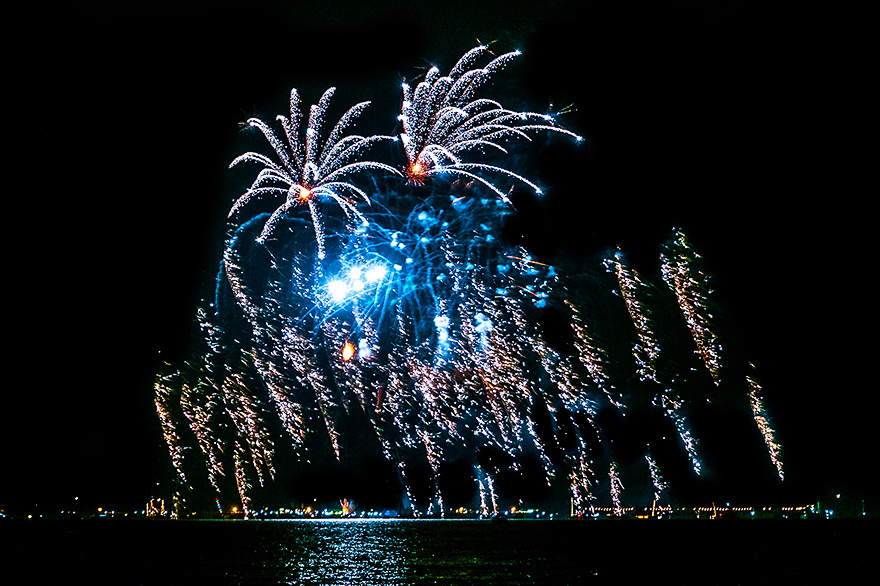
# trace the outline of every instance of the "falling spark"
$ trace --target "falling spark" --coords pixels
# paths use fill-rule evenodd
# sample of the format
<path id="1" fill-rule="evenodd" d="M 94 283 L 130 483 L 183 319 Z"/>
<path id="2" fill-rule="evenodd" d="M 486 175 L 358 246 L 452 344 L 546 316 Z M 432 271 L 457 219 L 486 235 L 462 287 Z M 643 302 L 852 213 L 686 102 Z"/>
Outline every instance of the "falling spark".
<path id="1" fill-rule="evenodd" d="M 775 439 L 776 433 L 765 410 L 762 389 L 755 379 L 754 370 L 754 365 L 749 364 L 750 371 L 747 376 L 747 380 L 749 388 L 749 402 L 756 423 L 768 448 L 769 454 L 780 480 L 784 480 L 783 463 L 781 457 L 781 447 Z"/>
<path id="2" fill-rule="evenodd" d="M 696 351 L 709 371 L 716 385 L 720 384 L 722 346 L 712 326 L 714 319 L 708 308 L 711 291 L 706 274 L 696 268 L 701 257 L 693 251 L 687 238 L 683 232 L 677 230 L 674 237 L 661 256 L 661 269 L 663 278 L 675 294 L 697 347 Z"/>

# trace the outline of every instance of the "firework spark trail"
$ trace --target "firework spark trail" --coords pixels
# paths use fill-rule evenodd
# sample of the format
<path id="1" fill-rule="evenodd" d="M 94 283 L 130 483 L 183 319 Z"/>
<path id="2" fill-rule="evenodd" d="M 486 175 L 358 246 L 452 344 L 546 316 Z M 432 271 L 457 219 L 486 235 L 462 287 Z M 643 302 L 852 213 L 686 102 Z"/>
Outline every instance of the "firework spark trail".
<path id="1" fill-rule="evenodd" d="M 655 460 L 649 452 L 644 455 L 649 468 L 654 489 L 654 504 L 661 504 L 663 498 L 666 493 L 668 486 L 662 475 L 659 467 Z"/>
<path id="2" fill-rule="evenodd" d="M 158 378 L 154 386 L 155 392 L 155 403 L 165 441 L 168 448 L 174 470 L 182 483 L 186 486 L 187 480 L 183 465 L 184 451 L 179 431 L 180 421 L 176 414 L 180 407 L 179 399 L 180 387 L 172 379 L 177 375 L 166 375 Z"/>
<path id="3" fill-rule="evenodd" d="M 283 370 L 283 366 L 273 357 L 268 357 L 260 349 L 261 345 L 255 345 L 254 350 L 250 353 L 250 357 L 260 375 L 261 380 L 266 387 L 282 425 L 289 438 L 291 446 L 295 454 L 304 456 L 304 444 L 306 432 L 306 414 L 302 403 L 294 399 L 290 390 L 292 385 L 291 379 Z"/>
<path id="4" fill-rule="evenodd" d="M 219 494 L 222 490 L 221 485 L 229 465 L 225 455 L 229 440 L 221 432 L 228 422 L 228 417 L 226 401 L 221 388 L 222 377 L 217 374 L 224 371 L 225 349 L 223 341 L 226 335 L 225 331 L 214 322 L 213 313 L 208 311 L 204 306 L 200 306 L 197 311 L 196 321 L 205 339 L 207 350 L 200 358 L 198 365 L 189 365 L 189 371 L 196 373 L 197 381 L 192 386 L 192 396 L 186 399 L 182 393 L 181 404 L 193 430 L 197 437 L 200 448 L 205 458 L 210 483 Z"/>
<path id="5" fill-rule="evenodd" d="M 327 349 L 326 357 L 329 375 L 327 379 L 327 388 L 330 393 L 332 403 L 348 413 L 350 404 L 350 398 L 355 395 L 349 392 L 346 375 L 344 371 L 347 361 L 343 357 L 343 351 L 350 337 L 351 329 L 349 321 L 339 316 L 333 316 L 320 322 L 319 328 Z"/>
<path id="6" fill-rule="evenodd" d="M 550 347 L 533 326 L 527 327 L 521 323 L 521 330 L 524 334 L 524 342 L 535 351 L 539 362 L 558 392 L 556 397 L 567 411 L 572 413 L 581 411 L 592 412 L 594 405 L 583 388 L 577 375 L 572 369 L 568 357 L 564 357 L 558 352 Z M 554 473 L 554 467 L 546 453 L 546 448 L 535 433 L 534 427 L 530 425 L 530 431 L 538 448 L 545 471 L 545 478 L 549 485 Z M 577 469 L 584 469 L 586 454 L 579 453 L 576 460 Z M 572 483 L 572 498 L 577 498 L 576 492 L 581 490 Z M 586 447 L 579 442 L 578 447 Z M 584 476 L 581 481 L 587 481 Z"/>
<path id="7" fill-rule="evenodd" d="M 708 276 L 700 270 L 699 264 L 701 257 L 693 249 L 684 233 L 677 230 L 661 255 L 661 273 L 664 280 L 675 294 L 697 347 L 696 351 L 710 373 L 716 385 L 720 384 L 722 346 L 712 326 L 714 319 L 709 310 L 709 297 L 712 292 L 708 282 Z"/>
<path id="8" fill-rule="evenodd" d="M 206 362 L 209 355 L 218 356 L 222 354 L 224 350 L 223 340 L 224 334 L 221 328 L 216 325 L 213 319 L 215 313 L 210 311 L 201 305 L 197 308 L 196 315 L 196 321 L 202 334 L 208 348 L 208 352 L 205 357 Z"/>
<path id="9" fill-rule="evenodd" d="M 436 504 L 440 516 L 445 516 L 445 509 L 442 495 L 439 486 L 440 466 L 444 459 L 440 443 L 433 434 L 429 431 L 424 424 L 418 427 L 417 433 L 423 445 L 431 471 L 431 483 L 432 495 L 429 502 L 426 514 L 431 515 Z"/>
<path id="10" fill-rule="evenodd" d="M 449 441 L 461 441 L 473 431 L 491 438 L 491 442 L 510 454 L 518 453 L 524 444 L 524 432 L 531 429 L 523 401 L 528 397 L 528 390 L 520 371 L 522 357 L 517 354 L 517 340 L 507 331 L 492 327 L 492 323 L 523 322 L 508 315 L 515 312 L 508 296 L 487 293 L 495 288 L 493 280 L 481 266 L 473 262 L 466 262 L 451 248 L 449 239 L 439 238 L 443 256 L 430 254 L 431 262 L 445 262 L 446 271 L 436 271 L 438 280 L 443 284 L 431 288 L 434 304 L 426 319 L 436 327 L 435 350 L 431 351 L 426 347 L 427 339 L 421 343 L 423 356 L 435 355 L 435 364 L 430 364 L 413 356 L 409 357 L 410 377 L 420 391 L 424 411 Z M 490 417 L 479 417 L 475 430 L 467 430 L 454 421 L 475 407 L 458 402 L 458 398 L 464 396 L 467 385 L 455 384 L 445 368 L 453 365 L 458 372 L 477 372 L 485 403 L 476 409 Z M 466 303 L 449 305 L 452 292 L 461 295 L 465 288 L 471 292 L 463 295 Z M 451 321 L 465 326 L 455 330 L 461 334 L 450 337 L 448 330 Z M 481 247 L 468 250 L 485 252 Z M 476 310 L 479 305 L 486 313 Z M 449 313 L 456 318 L 449 321 Z M 446 388 L 449 392 L 437 391 Z"/>
<path id="11" fill-rule="evenodd" d="M 571 314 L 571 324 L 575 337 L 574 343 L 578 358 L 586 369 L 593 384 L 604 392 L 610 402 L 618 409 L 625 409 L 625 404 L 622 397 L 615 391 L 605 368 L 606 358 L 605 353 L 597 344 L 582 316 L 582 312 L 567 296 L 564 301 Z"/>
<path id="12" fill-rule="evenodd" d="M 291 90 L 289 118 L 280 115 L 276 118 L 282 124 L 287 142 L 282 142 L 267 124 L 256 118 L 249 119 L 247 124 L 260 130 L 276 154 L 278 161 L 256 152 L 247 152 L 234 159 L 230 167 L 246 162 L 254 162 L 264 166 L 249 188 L 234 203 L 229 213 L 230 217 L 236 216 L 253 198 L 269 195 L 285 197 L 284 201 L 268 219 L 258 241 L 263 242 L 269 237 L 277 224 L 291 209 L 304 204 L 308 207 L 315 233 L 319 259 L 325 258 L 324 235 L 321 216 L 316 200 L 327 198 L 336 203 L 348 218 L 354 216 L 366 223 L 366 219 L 356 206 L 359 200 L 370 202 L 369 195 L 351 181 L 351 175 L 363 171 L 382 171 L 399 175 L 399 171 L 389 165 L 373 161 L 356 160 L 368 147 L 382 140 L 394 140 L 394 137 L 345 135 L 348 128 L 370 102 L 363 102 L 349 109 L 332 130 L 321 149 L 320 138 L 327 108 L 335 89 L 330 87 L 310 110 L 308 125 L 302 137 L 300 131 L 301 112 L 299 94 L 295 89 Z"/>
<path id="13" fill-rule="evenodd" d="M 444 448 L 456 433 L 455 422 L 452 415 L 455 411 L 455 397 L 447 393 L 451 386 L 451 377 L 447 371 L 438 368 L 434 361 L 429 340 L 425 340 L 419 347 L 408 353 L 407 363 L 408 377 L 412 381 L 413 397 L 416 406 L 417 416 L 414 422 L 414 432 L 419 440 L 419 450 L 422 451 L 431 469 L 431 485 L 432 495 L 428 504 L 426 514 L 431 514 L 435 506 L 442 517 L 446 513 L 439 484 L 440 466 L 445 459 Z"/>
<path id="14" fill-rule="evenodd" d="M 265 424 L 262 407 L 257 397 L 250 392 L 248 383 L 241 371 L 233 370 L 231 366 L 222 383 L 222 391 L 225 398 L 226 408 L 237 430 L 240 441 L 236 450 L 236 455 L 241 449 L 256 473 L 260 487 L 275 476 L 274 459 L 274 445 L 270 434 Z M 242 354 L 241 359 L 246 359 Z"/>
<path id="15" fill-rule="evenodd" d="M 237 303 L 252 326 L 259 327 L 260 321 L 260 300 L 255 299 L 256 295 L 248 286 L 245 279 L 241 248 L 250 241 L 249 232 L 262 221 L 265 216 L 261 215 L 246 222 L 236 230 L 224 249 L 222 269 Z"/>
<path id="16" fill-rule="evenodd" d="M 370 422 L 386 458 L 393 461 L 394 448 L 392 439 L 388 433 L 383 432 L 383 401 L 387 399 L 383 392 L 388 380 L 387 367 L 378 360 L 381 346 L 375 315 L 380 315 L 386 303 L 378 301 L 382 296 L 377 289 L 375 294 L 368 297 L 366 304 L 355 301 L 352 313 L 354 324 L 352 328 L 358 334 L 357 347 L 352 356 L 345 364 L 345 375 L 349 382 L 351 390 L 357 398 L 363 411 Z M 384 280 L 384 265 L 374 265 L 382 268 L 374 274 L 373 281 Z M 361 257 L 358 266 L 369 266 Z M 373 268 L 366 271 L 368 282 L 370 272 Z"/>
<path id="17" fill-rule="evenodd" d="M 420 516 L 419 501 L 412 491 L 408 464 L 415 461 L 431 460 L 430 447 L 424 439 L 424 420 L 422 416 L 423 399 L 412 376 L 412 365 L 417 360 L 416 347 L 413 343 L 413 331 L 411 318 L 401 312 L 399 305 L 396 317 L 396 337 L 392 344 L 392 349 L 397 349 L 388 356 L 388 377 L 385 386 L 387 397 L 382 401 L 380 419 L 391 425 L 386 425 L 390 430 L 385 441 L 389 446 L 392 460 L 397 462 L 406 497 L 404 505 L 416 516 Z M 436 491 L 436 480 L 432 489 Z"/>
<path id="18" fill-rule="evenodd" d="M 400 121 L 404 129 L 400 136 L 408 161 L 406 176 L 411 183 L 422 184 L 428 176 L 444 172 L 479 182 L 506 201 L 507 194 L 481 175 L 485 173 L 502 175 L 523 183 L 540 193 L 540 189 L 529 180 L 503 167 L 478 163 L 463 162 L 459 155 L 470 150 L 483 150 L 487 148 L 507 153 L 500 141 L 512 138 L 530 139 L 526 131 L 543 130 L 563 133 L 580 140 L 577 135 L 556 125 L 552 117 L 532 112 L 515 112 L 505 109 L 496 101 L 485 99 L 473 99 L 478 90 L 497 72 L 520 53 L 516 51 L 496 57 L 483 67 L 473 68 L 489 51 L 487 46 L 478 46 L 465 54 L 446 76 L 441 76 L 438 68 L 432 67 L 415 89 L 404 82 Z"/>
<path id="19" fill-rule="evenodd" d="M 486 517 L 493 515 L 497 515 L 499 511 L 499 507 L 494 485 L 494 479 L 480 466 L 476 466 L 478 488 L 480 504 L 479 507 L 481 516 Z"/>
<path id="20" fill-rule="evenodd" d="M 288 290 L 277 281 L 273 280 L 264 295 L 259 322 L 253 329 L 253 343 L 248 353 L 262 380 L 274 405 L 282 425 L 288 436 L 295 454 L 302 459 L 305 455 L 306 420 L 307 418 L 305 406 L 297 395 L 296 373 L 283 350 L 285 326 L 290 318 L 285 318 L 287 306 L 284 300 L 288 295 Z"/>
<path id="21" fill-rule="evenodd" d="M 243 447 L 241 442 L 237 441 L 234 448 L 233 457 L 234 461 L 236 485 L 243 510 L 245 518 L 249 518 L 254 510 L 251 497 L 253 486 L 248 477 L 248 468 L 253 468 L 250 461 L 247 456 L 246 449 Z"/>
<path id="22" fill-rule="evenodd" d="M 612 462 L 609 468 L 610 491 L 613 511 L 615 516 L 623 516 L 622 497 L 624 487 L 620 479 L 618 469 L 616 462 Z"/>
<path id="23" fill-rule="evenodd" d="M 572 461 L 570 465 L 571 471 L 569 475 L 572 504 L 572 514 L 576 516 L 584 515 L 592 507 L 595 500 L 595 496 L 593 492 L 594 475 L 590 465 L 590 461 L 586 453 L 585 447 L 584 447 L 572 453 L 569 457 Z"/>
<path id="24" fill-rule="evenodd" d="M 585 439 L 585 434 L 590 433 L 595 437 L 599 437 L 598 428 L 595 421 L 595 417 L 590 416 L 587 423 L 588 429 L 579 430 L 576 435 L 576 449 L 570 452 L 568 458 L 574 462 L 571 467 L 570 484 L 572 503 L 575 514 L 580 515 L 586 514 L 588 509 L 592 509 L 598 497 L 596 493 L 599 482 L 596 472 L 598 464 L 593 457 Z M 606 448 L 606 453 L 610 454 L 611 450 Z M 610 461 L 609 468 L 614 462 Z"/>
<path id="25" fill-rule="evenodd" d="M 673 422 L 680 438 L 683 442 L 687 453 L 690 459 L 693 470 L 698 475 L 702 473 L 702 460 L 699 455 L 699 442 L 690 429 L 685 412 L 685 405 L 684 400 L 677 396 L 675 392 L 670 389 L 666 389 L 663 393 L 659 393 L 655 398 L 653 402 L 654 406 L 661 408 Z"/>
<path id="26" fill-rule="evenodd" d="M 210 376 L 202 376 L 195 386 L 183 384 L 180 402 L 184 414 L 189 422 L 190 427 L 196 436 L 198 445 L 206 460 L 209 481 L 217 492 L 221 492 L 221 479 L 224 475 L 223 456 L 224 444 L 216 433 L 217 420 L 224 407 L 222 395 L 209 382 Z"/>
<path id="27" fill-rule="evenodd" d="M 776 433 L 768 416 L 765 409 L 762 388 L 755 379 L 755 370 L 754 365 L 749 364 L 749 372 L 747 376 L 747 381 L 749 389 L 749 401 L 753 414 L 754 419 L 758 427 L 767 446 L 771 460 L 781 481 L 784 477 L 783 463 L 781 457 L 782 447 L 776 442 Z"/>
<path id="28" fill-rule="evenodd" d="M 507 452 L 503 429 L 506 414 L 500 412 L 497 394 L 487 379 L 483 362 L 487 355 L 489 327 L 487 318 L 482 312 L 486 299 L 487 288 L 482 276 L 482 267 L 472 262 L 472 247 L 463 247 L 456 253 L 448 252 L 451 257 L 456 259 L 452 282 L 455 297 L 461 300 L 452 311 L 458 327 L 454 335 L 454 345 L 456 349 L 456 367 L 458 372 L 468 374 L 456 388 L 457 395 L 466 399 L 460 410 L 467 415 L 469 425 L 461 430 L 464 441 L 478 449 L 487 448 Z M 498 505 L 494 489 L 494 472 L 475 462 L 474 472 L 478 482 L 481 514 L 497 513 Z"/>
<path id="29" fill-rule="evenodd" d="M 311 389 L 326 428 L 333 451 L 338 459 L 340 455 L 340 435 L 338 427 L 339 405 L 335 400 L 333 392 L 323 370 L 319 365 L 310 333 L 304 332 L 294 325 L 289 325 L 283 332 L 285 356 L 296 372 L 298 381 L 304 388 Z"/>
<path id="30" fill-rule="evenodd" d="M 480 403 L 483 413 L 481 430 L 486 440 L 506 451 L 510 443 L 511 437 L 508 426 L 508 415 L 502 396 L 502 391 L 499 387 L 500 377 L 496 372 L 499 365 L 497 360 L 493 360 L 498 349 L 493 320 L 483 312 L 489 303 L 488 294 L 488 287 L 482 268 L 468 263 L 471 267 L 468 292 L 468 299 L 472 301 L 464 309 L 462 319 L 469 324 L 466 360 L 473 370 L 480 384 Z"/>
<path id="31" fill-rule="evenodd" d="M 241 226 L 235 233 L 224 250 L 223 269 L 236 301 L 251 326 L 253 340 L 249 349 L 242 349 L 256 368 L 275 406 L 283 427 L 288 432 L 294 452 L 301 455 L 303 449 L 305 417 L 303 406 L 292 398 L 289 390 L 292 376 L 288 374 L 283 347 L 283 325 L 280 321 L 284 315 L 282 301 L 285 291 L 277 281 L 269 281 L 263 295 L 258 296 L 245 282 L 242 254 L 244 244 L 253 241 L 250 231 L 261 223 L 262 217 L 257 217 Z M 273 260 L 273 268 L 277 270 Z"/>
<path id="32" fill-rule="evenodd" d="M 702 461 L 698 453 L 698 442 L 690 431 L 685 412 L 685 404 L 660 376 L 659 368 L 660 348 L 657 335 L 653 329 L 650 315 L 645 302 L 648 295 L 648 285 L 644 283 L 638 273 L 626 264 L 624 255 L 618 250 L 612 259 L 606 259 L 606 268 L 616 275 L 621 295 L 625 302 L 637 335 L 638 342 L 633 346 L 633 354 L 640 378 L 657 383 L 662 390 L 654 400 L 655 405 L 661 407 L 673 421 L 689 455 L 693 469 L 699 475 L 702 470 Z"/>
<path id="33" fill-rule="evenodd" d="M 488 315 L 486 328 L 492 328 L 486 333 L 485 344 L 481 341 L 480 346 L 481 350 L 476 359 L 477 366 L 488 392 L 488 397 L 495 420 L 501 431 L 503 444 L 515 454 L 523 444 L 522 430 L 519 424 L 521 410 L 517 400 L 527 390 L 522 388 L 522 380 L 520 370 L 522 362 L 519 349 L 512 344 L 510 334 L 502 327 L 508 323 L 506 313 L 502 304 L 496 299 L 489 299 L 486 308 Z"/>
<path id="34" fill-rule="evenodd" d="M 314 431 L 307 426 L 313 411 L 318 410 L 326 430 L 329 443 L 338 460 L 341 450 L 339 423 L 345 411 L 337 382 L 344 379 L 335 375 L 334 354 L 331 347 L 324 358 L 323 348 L 314 344 L 315 336 L 328 337 L 335 330 L 329 321 L 320 320 L 315 327 L 313 317 L 320 310 L 321 302 L 313 292 L 317 289 L 311 278 L 322 280 L 320 265 L 304 254 L 294 253 L 293 260 L 283 269 L 276 258 L 272 259 L 269 274 L 275 276 L 265 287 L 264 301 L 256 320 L 252 325 L 257 366 L 262 368 L 261 375 L 274 401 L 279 407 L 279 416 L 292 439 L 295 452 L 303 450 L 309 434 Z"/>
<path id="35" fill-rule="evenodd" d="M 648 293 L 644 290 L 648 287 L 640 278 L 638 274 L 626 264 L 624 256 L 620 250 L 614 254 L 614 260 L 608 259 L 605 266 L 617 276 L 620 293 L 624 300 L 633 324 L 635 328 L 638 341 L 633 347 L 633 356 L 636 362 L 638 375 L 644 380 L 649 380 L 662 384 L 660 380 L 657 365 L 660 354 L 660 349 L 656 335 L 651 326 L 651 320 L 643 299 Z"/>
<path id="36" fill-rule="evenodd" d="M 523 323 L 518 326 L 528 333 L 528 345 L 535 349 L 541 364 L 557 391 L 552 400 L 559 400 L 567 413 L 583 413 L 586 417 L 585 424 L 591 429 L 583 430 L 576 427 L 574 448 L 569 451 L 566 457 L 570 467 L 570 487 L 573 511 L 583 515 L 595 500 L 594 488 L 596 484 L 593 468 L 595 466 L 583 434 L 595 431 L 595 419 L 600 398 L 583 381 L 591 379 L 601 389 L 610 396 L 610 386 L 601 368 L 598 351 L 593 351 L 589 356 L 595 360 L 584 362 L 584 355 L 580 362 L 570 354 L 564 354 L 551 347 L 534 326 Z M 554 267 L 534 262 L 525 250 L 521 250 L 518 257 L 514 257 L 517 273 L 533 277 L 532 283 L 521 289 L 534 295 L 535 307 L 544 308 L 546 299 L 557 297 L 557 290 L 561 286 Z M 586 340 L 586 328 L 578 330 L 576 321 L 572 319 L 571 328 L 583 337 L 574 340 L 575 350 L 582 349 Z M 563 303 L 576 314 L 575 306 L 566 296 Z M 548 484 L 553 475 L 553 467 L 545 466 Z M 579 363 L 587 367 L 587 373 L 580 372 Z M 611 450 L 606 440 L 601 440 L 610 454 Z M 547 459 L 542 449 L 542 459 Z M 619 408 L 623 405 L 612 403 Z M 538 265 L 544 270 L 537 270 Z"/>
<path id="37" fill-rule="evenodd" d="M 591 395 L 581 380 L 574 367 L 577 362 L 574 357 L 562 355 L 548 346 L 540 337 L 534 336 L 531 342 L 538 352 L 545 370 L 560 392 L 558 396 L 568 413 L 585 413 L 589 425 L 595 433 L 595 419 L 597 412 L 598 395 Z M 570 463 L 570 485 L 573 513 L 582 516 L 595 501 L 594 487 L 596 483 L 593 470 L 595 464 L 590 456 L 589 449 L 583 437 L 584 430 L 575 429 L 576 439 L 575 447 L 567 456 Z M 619 501 L 622 489 L 617 474 L 616 464 L 613 460 L 609 463 L 610 489 L 613 503 Z M 602 440 L 603 445 L 609 454 L 613 452 L 607 444 L 607 440 Z M 574 307 L 569 300 L 565 300 L 569 307 Z"/>

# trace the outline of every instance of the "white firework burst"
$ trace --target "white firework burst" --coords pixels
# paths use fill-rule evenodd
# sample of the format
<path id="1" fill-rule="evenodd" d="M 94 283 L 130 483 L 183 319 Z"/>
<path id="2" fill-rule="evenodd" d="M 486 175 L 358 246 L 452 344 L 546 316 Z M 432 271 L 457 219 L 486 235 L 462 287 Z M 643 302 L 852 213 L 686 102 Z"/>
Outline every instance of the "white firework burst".
<path id="1" fill-rule="evenodd" d="M 327 108 L 335 89 L 331 87 L 322 96 L 317 104 L 311 106 L 307 127 L 301 132 L 302 115 L 299 95 L 296 89 L 291 89 L 289 118 L 279 114 L 276 118 L 282 125 L 286 142 L 279 139 L 269 125 L 256 118 L 249 119 L 247 124 L 260 130 L 274 150 L 277 160 L 260 153 L 246 152 L 232 161 L 230 167 L 246 161 L 259 163 L 264 167 L 244 194 L 237 199 L 229 213 L 230 218 L 240 212 L 254 197 L 281 196 L 284 200 L 267 221 L 258 241 L 265 242 L 276 225 L 291 209 L 301 205 L 307 206 L 314 226 L 319 258 L 324 259 L 324 236 L 317 200 L 329 199 L 338 204 L 348 218 L 355 217 L 363 223 L 367 220 L 355 206 L 361 202 L 371 203 L 367 193 L 349 180 L 352 174 L 366 170 L 378 170 L 401 175 L 397 169 L 385 164 L 357 158 L 370 146 L 382 140 L 395 140 L 394 137 L 376 135 L 370 136 L 346 135 L 347 130 L 370 102 L 362 102 L 349 109 L 336 124 L 322 145 L 321 132 Z"/>
<path id="2" fill-rule="evenodd" d="M 526 184 L 540 194 L 539 187 L 527 179 L 502 167 L 487 164 L 464 162 L 460 156 L 468 151 L 493 149 L 507 154 L 502 142 L 511 139 L 530 139 L 528 131 L 547 130 L 569 135 L 580 141 L 581 137 L 556 125 L 552 116 L 533 112 L 518 112 L 506 109 L 496 101 L 488 99 L 474 99 L 476 92 L 492 75 L 521 53 L 516 51 L 497 56 L 483 67 L 474 67 L 485 54 L 490 54 L 487 46 L 481 45 L 467 52 L 445 77 L 437 67 L 432 67 L 415 89 L 404 83 L 401 113 L 399 117 L 403 127 L 401 138 L 408 161 L 405 174 L 409 182 L 420 185 L 430 175 L 448 173 L 474 180 L 484 185 L 506 200 L 507 196 L 498 186 L 480 175 L 488 173 L 506 176 Z"/>

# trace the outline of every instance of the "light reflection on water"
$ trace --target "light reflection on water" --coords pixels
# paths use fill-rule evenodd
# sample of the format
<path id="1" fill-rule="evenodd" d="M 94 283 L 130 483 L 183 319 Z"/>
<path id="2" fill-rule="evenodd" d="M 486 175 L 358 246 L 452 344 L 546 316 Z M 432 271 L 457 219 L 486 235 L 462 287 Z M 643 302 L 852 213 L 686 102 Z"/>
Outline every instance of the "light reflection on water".
<path id="1" fill-rule="evenodd" d="M 258 569 L 261 575 L 286 584 L 332 585 L 399 586 L 414 584 L 439 584 L 456 585 L 495 584 L 516 585 L 544 583 L 565 584 L 593 582 L 597 572 L 585 565 L 579 540 L 562 538 L 560 528 L 576 529 L 576 524 L 559 524 L 537 521 L 513 521 L 502 525 L 478 520 L 322 519 L 318 520 L 266 521 L 253 522 L 267 531 L 260 531 L 264 565 Z M 238 576 L 246 581 L 257 569 L 252 566 L 248 572 Z"/>
<path id="2" fill-rule="evenodd" d="M 290 527 L 290 539 L 279 542 L 278 561 L 284 568 L 284 578 L 288 584 L 356 584 L 367 586 L 401 585 L 412 583 L 408 542 L 400 525 L 406 521 L 392 520 L 346 520 L 296 521 L 278 521 Z"/>
<path id="3" fill-rule="evenodd" d="M 514 520 L 504 524 L 466 520 L 120 521 L 28 522 L 0 522 L 0 542 L 9 545 L 0 555 L 2 584 L 27 584 L 176 586 L 353 585 L 535 586 L 612 585 L 646 583 L 736 585 L 758 583 L 861 583 L 875 557 L 877 528 L 870 520 L 822 522 L 773 521 L 636 521 Z M 835 561 L 821 566 L 796 562 L 807 559 Z"/>

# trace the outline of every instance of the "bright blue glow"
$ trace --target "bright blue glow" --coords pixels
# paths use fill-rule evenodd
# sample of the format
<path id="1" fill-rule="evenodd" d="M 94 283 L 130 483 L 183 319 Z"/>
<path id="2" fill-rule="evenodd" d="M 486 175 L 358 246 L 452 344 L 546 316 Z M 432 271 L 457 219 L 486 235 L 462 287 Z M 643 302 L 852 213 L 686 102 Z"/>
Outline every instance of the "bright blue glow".
<path id="1" fill-rule="evenodd" d="M 388 270 L 384 264 L 378 262 L 370 265 L 354 265 L 348 268 L 343 274 L 344 276 L 328 283 L 327 290 L 332 300 L 338 303 L 343 301 L 350 296 L 358 295 L 368 289 L 377 287 L 385 280 Z"/>
<path id="2" fill-rule="evenodd" d="M 358 354 L 360 358 L 365 359 L 372 357 L 372 349 L 366 339 L 363 338 L 358 341 Z"/>
<path id="3" fill-rule="evenodd" d="M 348 284 L 341 280 L 335 280 L 330 282 L 327 286 L 328 291 L 334 301 L 339 302 L 344 301 L 349 289 Z"/>
<path id="4" fill-rule="evenodd" d="M 476 324 L 475 330 L 480 334 L 480 344 L 483 350 L 487 349 L 489 344 L 488 335 L 493 327 L 492 321 L 487 316 L 481 312 L 478 312 L 474 317 Z"/>
<path id="5" fill-rule="evenodd" d="M 440 356 L 447 354 L 450 348 L 449 339 L 449 331 L 450 321 L 448 317 L 439 315 L 434 318 L 434 323 L 438 333 L 437 342 L 437 351 Z"/>
<path id="6" fill-rule="evenodd" d="M 377 283 L 383 281 L 387 273 L 387 268 L 383 265 L 375 265 L 367 270 L 365 275 L 367 282 L 372 284 Z"/>

